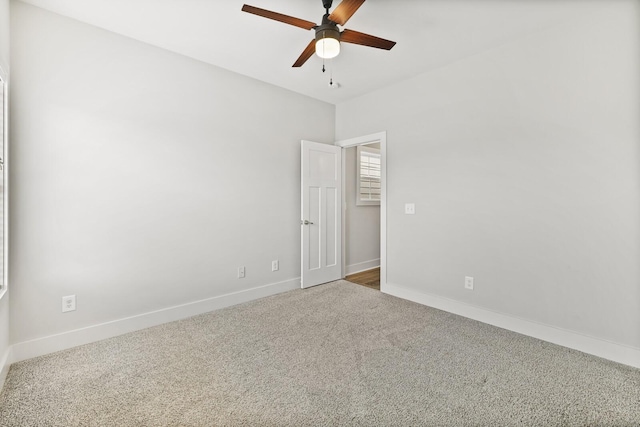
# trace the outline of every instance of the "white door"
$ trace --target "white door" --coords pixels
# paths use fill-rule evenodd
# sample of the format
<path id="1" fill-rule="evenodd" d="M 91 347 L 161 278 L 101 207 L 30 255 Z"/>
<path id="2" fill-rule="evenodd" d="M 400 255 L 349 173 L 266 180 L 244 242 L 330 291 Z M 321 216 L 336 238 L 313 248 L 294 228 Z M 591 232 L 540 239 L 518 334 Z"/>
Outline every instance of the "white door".
<path id="1" fill-rule="evenodd" d="M 341 167 L 341 147 L 302 140 L 301 151 L 301 189 L 302 193 L 301 222 L 302 259 L 301 264 L 301 286 L 304 288 L 340 279 L 342 275 L 341 208 L 342 204 Z"/>

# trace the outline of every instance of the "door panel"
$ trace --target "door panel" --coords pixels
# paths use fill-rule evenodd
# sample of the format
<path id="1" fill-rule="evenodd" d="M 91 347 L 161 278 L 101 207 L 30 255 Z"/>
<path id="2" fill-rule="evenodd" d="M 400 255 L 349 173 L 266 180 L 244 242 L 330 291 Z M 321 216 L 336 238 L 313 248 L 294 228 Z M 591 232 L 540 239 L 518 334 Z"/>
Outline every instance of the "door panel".
<path id="1" fill-rule="evenodd" d="M 337 192 L 335 188 L 326 188 L 326 208 L 325 212 L 326 222 L 326 266 L 334 266 L 337 262 L 336 254 L 337 240 L 337 233 L 336 235 L 337 223 L 336 212 L 339 212 L 337 208 Z"/>
<path id="2" fill-rule="evenodd" d="M 311 270 L 315 270 L 320 268 L 322 264 L 321 259 L 321 249 L 320 228 L 307 226 L 309 239 L 307 246 L 308 248 L 308 268 Z M 318 187 L 309 187 L 309 208 L 307 217 L 312 224 L 311 225 L 319 224 L 320 220 L 319 212 L 321 205 L 321 189 Z"/>
<path id="3" fill-rule="evenodd" d="M 301 220 L 301 250 L 302 254 L 301 271 L 301 284 L 304 288 L 336 280 L 342 277 L 341 265 L 342 253 L 341 237 L 342 233 L 341 224 L 342 219 L 341 212 L 341 157 L 342 151 L 340 147 L 307 141 L 302 141 L 301 188 L 302 195 Z"/>

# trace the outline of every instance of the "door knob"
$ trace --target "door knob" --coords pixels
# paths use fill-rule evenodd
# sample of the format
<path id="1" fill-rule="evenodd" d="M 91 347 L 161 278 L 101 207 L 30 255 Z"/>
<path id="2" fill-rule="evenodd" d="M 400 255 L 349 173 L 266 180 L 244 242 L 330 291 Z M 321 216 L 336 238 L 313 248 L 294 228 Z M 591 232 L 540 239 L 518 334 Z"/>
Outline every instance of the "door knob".
<path id="1" fill-rule="evenodd" d="M 311 225 L 314 223 L 307 220 L 303 220 L 302 222 L 301 220 L 301 225 Z"/>

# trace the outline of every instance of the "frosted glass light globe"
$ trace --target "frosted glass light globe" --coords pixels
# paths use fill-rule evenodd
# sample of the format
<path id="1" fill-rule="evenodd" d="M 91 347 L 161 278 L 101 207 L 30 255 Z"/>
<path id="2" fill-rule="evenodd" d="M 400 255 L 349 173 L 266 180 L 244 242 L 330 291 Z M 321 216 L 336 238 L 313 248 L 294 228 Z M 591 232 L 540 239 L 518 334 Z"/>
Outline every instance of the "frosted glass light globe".
<path id="1" fill-rule="evenodd" d="M 315 49 L 317 55 L 322 58 L 327 59 L 333 58 L 337 56 L 340 52 L 340 43 L 337 39 L 329 37 L 320 39 L 316 43 Z"/>

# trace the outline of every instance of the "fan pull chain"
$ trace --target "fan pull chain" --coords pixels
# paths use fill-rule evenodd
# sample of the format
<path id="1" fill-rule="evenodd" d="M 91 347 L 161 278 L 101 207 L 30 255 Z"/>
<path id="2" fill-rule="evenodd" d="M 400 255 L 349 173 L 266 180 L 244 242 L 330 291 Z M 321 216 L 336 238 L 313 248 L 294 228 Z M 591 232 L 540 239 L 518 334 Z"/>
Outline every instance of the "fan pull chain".
<path id="1" fill-rule="evenodd" d="M 333 85 L 333 67 L 330 67 L 330 79 L 329 84 L 331 88 Z M 333 61 L 334 60 L 331 60 L 331 66 Z"/>
<path id="2" fill-rule="evenodd" d="M 325 44 L 323 42 L 322 47 L 323 52 L 322 59 L 323 64 L 322 69 L 323 74 L 325 71 L 325 51 L 324 53 L 325 48 Z M 327 32 L 323 32 L 323 38 L 325 37 L 325 33 Z"/>

